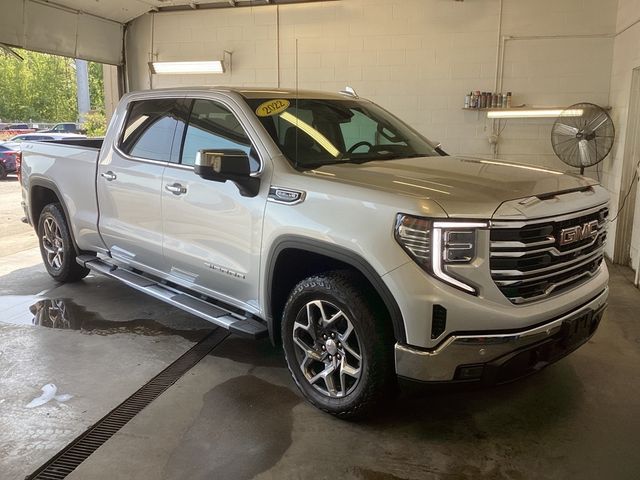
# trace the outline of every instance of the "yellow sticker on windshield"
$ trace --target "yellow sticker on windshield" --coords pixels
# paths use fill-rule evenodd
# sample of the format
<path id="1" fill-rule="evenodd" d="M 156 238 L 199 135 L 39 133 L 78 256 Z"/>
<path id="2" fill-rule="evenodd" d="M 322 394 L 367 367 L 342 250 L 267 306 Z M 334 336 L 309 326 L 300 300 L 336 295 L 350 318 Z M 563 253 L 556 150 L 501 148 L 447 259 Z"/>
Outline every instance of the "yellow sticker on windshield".
<path id="1" fill-rule="evenodd" d="M 289 100 L 283 99 L 274 99 L 261 103 L 256 109 L 256 114 L 260 117 L 266 117 L 276 115 L 286 110 L 290 105 Z"/>

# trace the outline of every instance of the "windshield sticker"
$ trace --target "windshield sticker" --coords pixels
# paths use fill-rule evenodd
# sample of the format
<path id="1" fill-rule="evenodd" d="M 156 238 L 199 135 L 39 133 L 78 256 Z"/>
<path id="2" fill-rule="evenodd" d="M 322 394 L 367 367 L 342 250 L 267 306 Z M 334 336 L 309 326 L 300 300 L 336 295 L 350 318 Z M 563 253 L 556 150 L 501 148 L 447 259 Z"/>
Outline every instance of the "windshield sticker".
<path id="1" fill-rule="evenodd" d="M 265 102 L 261 104 L 256 108 L 256 112 L 257 116 L 262 117 L 266 117 L 276 115 L 284 111 L 289 108 L 290 104 L 289 100 L 283 99 L 274 99 Z"/>

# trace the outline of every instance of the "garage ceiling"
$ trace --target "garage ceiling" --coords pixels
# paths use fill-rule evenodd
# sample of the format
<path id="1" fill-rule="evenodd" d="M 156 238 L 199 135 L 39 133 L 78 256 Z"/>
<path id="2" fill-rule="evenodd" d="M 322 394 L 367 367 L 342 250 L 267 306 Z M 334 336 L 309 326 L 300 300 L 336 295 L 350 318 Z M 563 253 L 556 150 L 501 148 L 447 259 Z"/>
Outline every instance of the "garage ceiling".
<path id="1" fill-rule="evenodd" d="M 150 11 L 168 11 L 196 9 L 225 8 L 233 8 L 251 6 L 258 6 L 315 2 L 324 0 L 219 0 L 215 1 L 207 0 L 194 1 L 190 0 L 57 0 L 45 3 L 58 5 L 121 23 L 126 23 L 143 14 Z"/>
<path id="2" fill-rule="evenodd" d="M 214 1 L 160 0 L 0 0 L 2 12 L 0 19 L 0 44 L 53 54 L 117 65 L 123 64 L 123 46 L 124 24 L 150 11 L 165 12 L 182 10 L 224 8 L 238 8 L 252 6 L 304 3 L 333 0 L 218 0 Z"/>

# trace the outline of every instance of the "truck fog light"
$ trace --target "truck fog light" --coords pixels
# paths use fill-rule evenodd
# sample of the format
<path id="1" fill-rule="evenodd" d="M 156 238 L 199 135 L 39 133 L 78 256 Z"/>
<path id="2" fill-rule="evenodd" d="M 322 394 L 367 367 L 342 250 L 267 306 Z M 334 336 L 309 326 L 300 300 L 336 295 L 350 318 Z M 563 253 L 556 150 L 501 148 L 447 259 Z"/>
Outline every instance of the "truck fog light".
<path id="1" fill-rule="evenodd" d="M 470 380 L 479 379 L 482 377 L 484 369 L 484 365 L 468 365 L 466 366 L 462 366 L 458 368 L 458 372 L 456 378 L 460 380 Z"/>

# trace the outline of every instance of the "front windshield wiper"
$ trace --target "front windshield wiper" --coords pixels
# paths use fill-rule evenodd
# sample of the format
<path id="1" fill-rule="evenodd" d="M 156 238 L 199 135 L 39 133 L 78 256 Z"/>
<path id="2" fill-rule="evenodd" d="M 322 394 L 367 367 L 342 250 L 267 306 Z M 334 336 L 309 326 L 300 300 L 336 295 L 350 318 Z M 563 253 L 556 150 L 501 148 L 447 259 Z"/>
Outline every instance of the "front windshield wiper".
<path id="1" fill-rule="evenodd" d="M 378 155 L 374 157 L 347 157 L 306 164 L 298 165 L 299 168 L 304 169 L 312 169 L 319 168 L 323 166 L 339 164 L 345 164 L 349 163 L 354 164 L 362 164 L 374 161 L 380 161 L 415 158 L 434 156 L 431 154 L 420 153 L 408 154 L 401 154 L 388 152 L 390 153 L 383 155 Z"/>
<path id="2" fill-rule="evenodd" d="M 415 158 L 425 157 L 429 157 L 433 155 L 421 153 L 405 154 L 390 152 L 383 154 L 379 154 L 375 156 L 367 157 L 358 157 L 348 159 L 353 163 L 364 163 L 372 161 L 378 161 Z"/>

